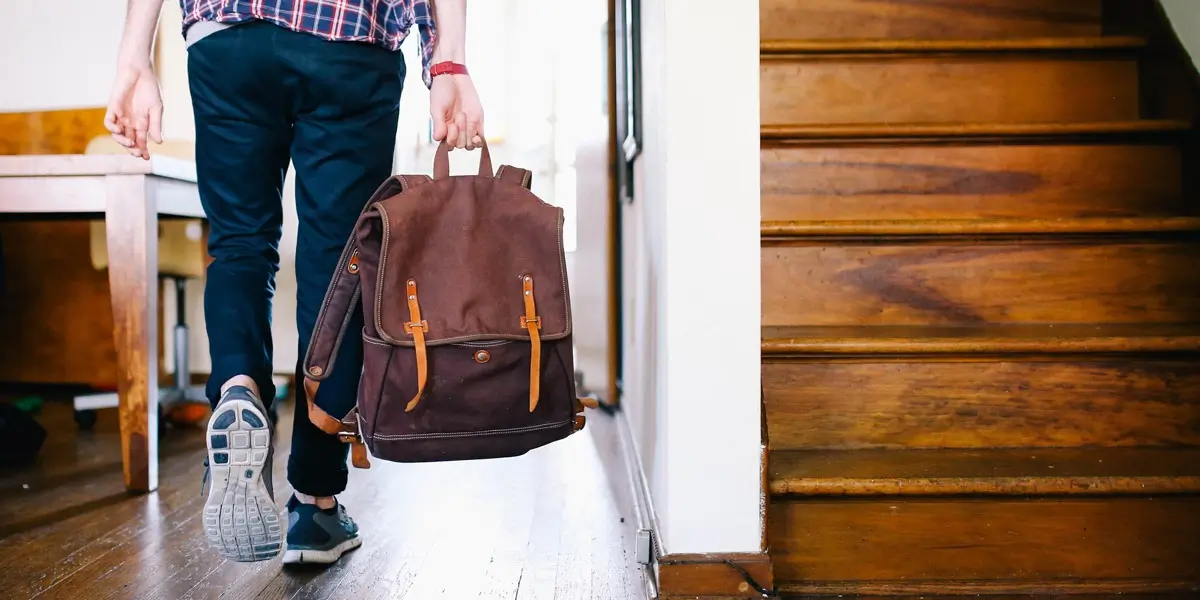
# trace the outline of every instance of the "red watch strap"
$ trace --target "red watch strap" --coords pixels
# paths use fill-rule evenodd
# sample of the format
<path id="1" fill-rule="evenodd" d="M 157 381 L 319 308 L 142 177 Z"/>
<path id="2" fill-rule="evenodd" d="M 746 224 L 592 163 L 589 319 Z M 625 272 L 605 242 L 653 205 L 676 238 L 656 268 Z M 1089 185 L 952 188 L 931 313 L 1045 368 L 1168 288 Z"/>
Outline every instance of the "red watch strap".
<path id="1" fill-rule="evenodd" d="M 430 76 L 433 77 L 446 74 L 456 74 L 467 75 L 468 73 L 466 66 L 462 64 L 448 61 L 433 64 L 430 68 Z"/>

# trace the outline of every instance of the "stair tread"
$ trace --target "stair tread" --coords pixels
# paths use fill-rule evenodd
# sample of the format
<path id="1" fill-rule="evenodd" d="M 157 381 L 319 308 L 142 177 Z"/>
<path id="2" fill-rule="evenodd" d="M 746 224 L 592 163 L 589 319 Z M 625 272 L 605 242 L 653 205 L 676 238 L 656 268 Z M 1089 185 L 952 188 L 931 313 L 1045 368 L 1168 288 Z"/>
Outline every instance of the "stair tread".
<path id="1" fill-rule="evenodd" d="M 1143 119 L 1130 121 L 1019 123 L 869 123 L 847 124 L 769 124 L 761 126 L 761 136 L 766 139 L 834 140 L 841 139 L 916 139 L 1043 136 L 1059 136 L 1064 137 L 1133 134 L 1177 133 L 1189 130 L 1192 124 L 1185 120 L 1159 119 Z"/>
<path id="2" fill-rule="evenodd" d="M 1126 353 L 1157 352 L 1200 352 L 1200 324 L 1155 323 L 1151 324 L 1078 324 L 922 325 L 814 326 L 768 326 L 762 328 L 762 354 L 769 355 L 945 354 L 950 353 L 976 354 L 1105 352 Z"/>
<path id="3" fill-rule="evenodd" d="M 1014 52 L 1072 50 L 1109 50 L 1142 48 L 1147 45 L 1146 39 L 1138 36 L 1071 36 L 1057 37 L 1002 39 L 804 39 L 767 40 L 760 43 L 760 51 L 765 57 L 784 56 L 800 54 L 826 54 L 960 52 Z"/>
<path id="4" fill-rule="evenodd" d="M 973 235 L 1151 233 L 1188 232 L 1200 231 L 1200 217 L 1179 216 L 1175 217 L 1094 217 L 1039 219 L 1035 218 L 862 220 L 784 220 L 762 221 L 761 234 L 766 237 L 809 236 L 902 236 L 925 235 Z"/>
<path id="5" fill-rule="evenodd" d="M 822 496 L 845 496 L 974 494 L 995 495 L 1085 494 L 1137 494 L 1200 493 L 1200 448 L 1111 447 L 1107 448 L 1057 448 L 886 450 L 792 450 L 770 452 L 769 478 L 771 493 L 779 495 Z"/>

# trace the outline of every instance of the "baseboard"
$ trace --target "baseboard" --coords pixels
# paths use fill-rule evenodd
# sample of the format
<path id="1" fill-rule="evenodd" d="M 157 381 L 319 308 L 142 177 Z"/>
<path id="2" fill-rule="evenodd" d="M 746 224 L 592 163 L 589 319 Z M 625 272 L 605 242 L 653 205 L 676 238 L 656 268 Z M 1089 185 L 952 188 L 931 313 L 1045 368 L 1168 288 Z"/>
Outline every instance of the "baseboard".
<path id="1" fill-rule="evenodd" d="M 647 597 L 652 599 L 658 597 L 657 583 L 654 568 L 663 552 L 659 535 L 659 529 L 657 517 L 649 490 L 649 485 L 627 415 L 619 406 L 609 413 L 614 421 L 624 472 L 624 482 L 629 496 L 624 499 L 634 516 L 632 527 L 635 543 L 635 560 L 644 566 Z"/>
<path id="2" fill-rule="evenodd" d="M 774 579 L 772 566 L 768 553 L 730 553 L 726 554 L 669 554 L 659 557 L 657 568 L 658 598 L 662 600 L 748 598 L 774 598 Z"/>
<path id="3" fill-rule="evenodd" d="M 624 470 L 622 487 L 629 497 L 621 499 L 633 516 L 631 527 L 637 543 L 637 561 L 645 566 L 646 597 L 653 600 L 689 600 L 737 598 L 773 598 L 774 581 L 772 565 L 767 553 L 758 553 L 670 554 L 659 537 L 660 528 L 638 448 L 625 412 L 618 409 L 611 414 Z"/>
<path id="4" fill-rule="evenodd" d="M 1157 600 L 1180 598 L 1195 598 L 1200 596 L 1200 582 L 1193 580 L 1121 579 L 1096 580 L 1086 579 L 1052 580 L 1014 580 L 993 581 L 946 580 L 926 581 L 832 581 L 786 582 L 779 585 L 780 592 L 802 597 L 834 598 L 839 597 L 947 597 L 1022 598 L 1045 597 L 1055 598 L 1074 597 L 1089 600 L 1121 595 L 1133 599 L 1151 595 Z"/>

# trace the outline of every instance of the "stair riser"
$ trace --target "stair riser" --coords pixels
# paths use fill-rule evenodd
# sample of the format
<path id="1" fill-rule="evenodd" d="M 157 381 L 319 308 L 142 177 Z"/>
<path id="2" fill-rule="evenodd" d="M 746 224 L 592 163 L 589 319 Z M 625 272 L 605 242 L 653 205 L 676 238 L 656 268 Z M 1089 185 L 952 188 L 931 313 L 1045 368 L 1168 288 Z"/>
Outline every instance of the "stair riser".
<path id="1" fill-rule="evenodd" d="M 926 243 L 883 245 L 866 244 L 769 246 L 762 249 L 763 325 L 979 324 L 984 323 L 1090 323 L 1195 322 L 1200 316 L 1200 270 L 1194 268 L 1200 249 L 1198 242 L 1131 243 L 1105 242 L 1062 244 L 1032 241 L 1023 243 L 980 242 L 976 244 Z"/>
<path id="2" fill-rule="evenodd" d="M 954 448 L 1200 445 L 1200 370 L 1189 360 L 1129 360 L 1105 362 L 997 362 L 921 362 L 898 360 L 877 362 L 769 361 L 762 366 L 763 389 L 772 449 Z"/>
<path id="3" fill-rule="evenodd" d="M 783 124 L 933 123 L 983 122 L 996 123 L 1118 121 L 1138 118 L 1138 66 L 1133 58 L 1024 57 L 982 56 L 911 58 L 868 57 L 830 57 L 808 60 L 767 60 L 761 66 L 761 112 L 764 125 Z"/>
<path id="4" fill-rule="evenodd" d="M 771 148 L 762 150 L 762 220 L 769 221 L 855 219 L 862 220 L 887 219 L 1044 218 L 1103 216 L 1174 216 L 1195 214 L 1181 199 L 1181 154 L 1174 145 L 1121 145 L 1051 145 L 925 146 L 874 148 Z"/>
<path id="5" fill-rule="evenodd" d="M 970 2 L 917 2 L 906 0 L 762 0 L 760 6 L 762 39 L 869 39 L 892 38 L 910 39 L 1048 37 L 1101 34 L 1101 0 L 1058 0 L 1052 3 L 1041 0 L 974 0 Z"/>
<path id="6" fill-rule="evenodd" d="M 1094 590 L 1107 580 L 1114 589 L 1127 588 L 1129 580 L 1158 581 L 1194 581 L 1200 578 L 1200 523 L 1200 498 L 1056 500 L 1013 500 L 960 500 L 774 501 L 770 508 L 769 539 L 777 581 L 818 585 L 824 582 L 857 583 L 878 588 L 880 583 L 893 582 L 900 588 L 935 590 L 948 584 L 961 588 L 974 584 L 997 591 L 1034 582 L 1045 592 L 1054 590 L 1056 579 L 1067 590 L 1083 581 L 1095 582 Z"/>

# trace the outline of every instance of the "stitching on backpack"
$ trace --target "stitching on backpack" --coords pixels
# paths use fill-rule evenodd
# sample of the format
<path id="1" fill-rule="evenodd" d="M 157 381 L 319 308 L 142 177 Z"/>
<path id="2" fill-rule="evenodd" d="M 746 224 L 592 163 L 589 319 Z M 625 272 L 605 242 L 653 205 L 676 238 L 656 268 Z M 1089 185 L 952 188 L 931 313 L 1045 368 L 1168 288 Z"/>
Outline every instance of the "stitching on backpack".
<path id="1" fill-rule="evenodd" d="M 454 432 L 442 432 L 418 434 L 398 434 L 394 435 L 382 434 L 373 434 L 367 437 L 380 440 L 389 441 L 417 439 L 455 438 L 462 437 L 487 436 L 526 433 L 572 425 L 572 419 L 550 423 L 512 428 L 508 428 L 476 431 Z"/>
<path id="2" fill-rule="evenodd" d="M 362 337 L 365 342 L 378 346 L 388 348 L 392 348 L 392 345 L 368 335 L 364 332 Z"/>
<path id="3" fill-rule="evenodd" d="M 399 343 L 399 341 L 392 338 L 382 326 L 381 315 L 382 294 L 388 253 L 388 241 L 390 237 L 390 224 L 387 217 L 386 210 L 379 211 L 382 221 L 383 232 L 382 232 L 381 249 L 377 277 L 375 298 L 374 319 L 376 325 L 376 329 L 384 340 L 393 343 Z"/>

